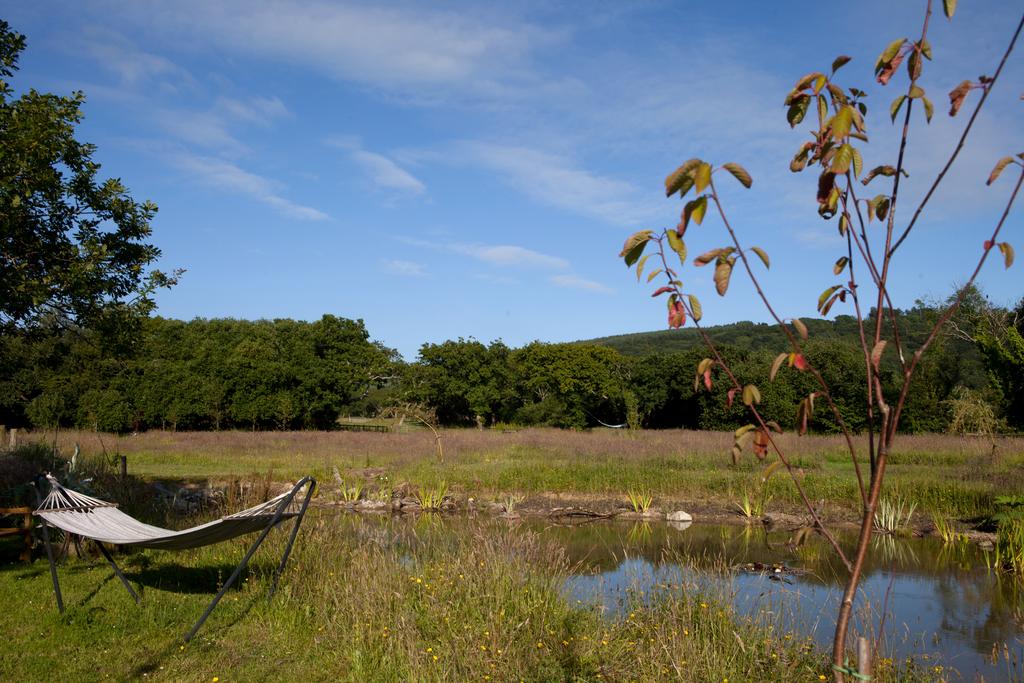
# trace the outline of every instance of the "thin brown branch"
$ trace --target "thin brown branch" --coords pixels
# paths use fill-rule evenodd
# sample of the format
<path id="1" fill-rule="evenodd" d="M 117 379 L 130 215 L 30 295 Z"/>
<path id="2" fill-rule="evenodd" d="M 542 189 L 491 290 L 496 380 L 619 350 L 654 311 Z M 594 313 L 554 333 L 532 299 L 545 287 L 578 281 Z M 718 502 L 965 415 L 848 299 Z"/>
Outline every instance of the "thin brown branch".
<path id="1" fill-rule="evenodd" d="M 925 207 L 955 161 L 959 153 L 963 147 L 977 117 L 1008 59 L 1024 26 L 1024 14 L 1021 19 L 992 79 L 985 85 L 981 97 L 974 110 L 960 138 L 949 159 L 936 178 L 914 213 L 911 220 L 889 251 L 889 257 L 896 251 L 908 236 Z"/>

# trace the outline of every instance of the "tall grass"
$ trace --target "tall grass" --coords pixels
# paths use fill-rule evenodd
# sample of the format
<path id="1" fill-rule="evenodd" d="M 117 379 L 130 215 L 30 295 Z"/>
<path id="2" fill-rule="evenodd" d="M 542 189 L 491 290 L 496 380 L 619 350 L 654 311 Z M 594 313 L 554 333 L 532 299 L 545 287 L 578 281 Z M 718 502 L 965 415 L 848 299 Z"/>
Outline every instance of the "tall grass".
<path id="1" fill-rule="evenodd" d="M 553 429 L 524 429 L 513 433 L 474 430 L 445 430 L 446 463 L 437 463 L 432 436 L 425 432 L 397 433 L 341 432 L 151 432 L 122 437 L 84 432 L 60 432 L 55 439 L 66 454 L 79 442 L 85 456 L 100 457 L 117 452 L 127 455 L 130 473 L 149 478 L 222 478 L 274 470 L 280 478 L 295 478 L 311 472 L 327 480 L 336 466 L 346 481 L 377 481 L 383 476 L 394 486 L 406 481 L 414 487 L 435 486 L 444 480 L 452 490 L 495 499 L 512 491 L 525 494 L 564 493 L 620 499 L 631 489 L 647 491 L 666 503 L 702 501 L 728 511 L 731 492 L 743 490 L 760 469 L 748 461 L 735 468 L 728 465 L 732 434 L 678 430 L 629 432 L 571 432 Z M 886 470 L 891 485 L 903 491 L 908 503 L 963 518 L 990 515 L 995 497 L 1024 489 L 1024 438 L 1004 438 L 994 455 L 990 442 L 947 435 L 914 435 L 899 438 Z M 783 435 L 779 438 L 801 473 L 808 496 L 855 512 L 859 506 L 855 478 L 840 437 Z M 797 494 L 785 477 L 775 477 L 765 486 L 780 509 L 799 506 Z M 52 433 L 37 436 L 51 442 Z"/>
<path id="2" fill-rule="evenodd" d="M 262 599 L 285 535 L 276 533 L 237 591 L 232 591 L 193 643 L 179 648 L 180 638 L 246 547 L 244 541 L 175 555 L 146 551 L 119 558 L 129 579 L 143 588 L 142 607 L 136 607 L 115 582 L 108 581 L 109 569 L 100 561 L 75 560 L 61 571 L 69 612 L 60 618 L 51 604 L 47 573 L 41 568 L 0 570 L 0 596 L 6 609 L 5 630 L 11 642 L 32 642 L 32 647 L 10 648 L 0 662 L 3 680 L 223 680 L 494 681 L 761 680 L 816 680 L 826 663 L 815 648 L 773 636 L 766 626 L 738 619 L 730 607 L 681 583 L 632 607 L 628 617 L 607 618 L 597 609 L 571 605 L 561 588 L 571 568 L 563 552 L 528 533 L 487 526 L 454 535 L 426 521 L 410 531 L 349 517 L 345 522 L 323 515 L 308 519 L 292 562 L 273 601 Z"/>

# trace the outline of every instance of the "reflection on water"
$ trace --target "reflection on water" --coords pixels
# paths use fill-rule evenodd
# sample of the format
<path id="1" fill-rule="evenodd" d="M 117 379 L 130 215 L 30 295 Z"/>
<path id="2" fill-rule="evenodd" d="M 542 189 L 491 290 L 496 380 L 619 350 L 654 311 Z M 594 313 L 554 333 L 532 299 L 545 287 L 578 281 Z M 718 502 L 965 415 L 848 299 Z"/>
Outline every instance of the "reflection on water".
<path id="1" fill-rule="evenodd" d="M 814 636 L 824 648 L 830 649 L 836 610 L 847 574 L 822 537 L 812 534 L 800 539 L 787 532 L 769 534 L 762 527 L 702 524 L 679 530 L 663 523 L 628 523 L 604 522 L 573 526 L 553 525 L 542 520 L 526 519 L 515 525 L 563 546 L 575 570 L 565 586 L 567 597 L 617 615 L 630 597 L 658 595 L 659 586 L 688 585 L 730 598 L 740 614 L 756 618 L 768 615 L 785 629 Z M 884 656 L 901 659 L 908 656 L 940 658 L 942 666 L 958 669 L 967 681 L 983 674 L 986 680 L 1003 680 L 1008 676 L 1005 662 L 994 668 L 988 659 L 995 646 L 1002 652 L 1004 643 L 1019 661 L 1024 650 L 1024 585 L 1017 579 L 988 572 L 983 552 L 972 546 L 944 546 L 936 539 L 908 539 L 885 536 L 875 538 L 863 574 L 855 624 L 856 633 L 881 640 Z M 382 519 L 379 523 L 381 538 L 405 537 L 411 553 L 426 529 L 448 533 L 479 533 L 492 525 L 508 526 L 502 520 L 473 520 L 426 515 L 415 519 Z M 792 568 L 793 573 L 754 572 L 731 569 L 751 563 Z M 852 532 L 837 537 L 851 557 L 856 538 Z"/>

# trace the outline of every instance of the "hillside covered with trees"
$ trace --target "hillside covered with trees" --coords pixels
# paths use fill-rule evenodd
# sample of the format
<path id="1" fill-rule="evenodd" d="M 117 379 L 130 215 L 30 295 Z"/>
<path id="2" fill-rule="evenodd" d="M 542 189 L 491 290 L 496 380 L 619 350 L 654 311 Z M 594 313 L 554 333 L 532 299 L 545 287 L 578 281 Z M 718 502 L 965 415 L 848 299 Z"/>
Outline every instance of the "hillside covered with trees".
<path id="1" fill-rule="evenodd" d="M 446 426 L 486 426 L 499 423 L 582 428 L 609 425 L 655 428 L 733 429 L 745 420 L 741 404 L 729 405 L 723 392 L 695 387 L 695 367 L 706 354 L 693 330 L 668 330 L 564 344 L 534 342 L 519 348 L 462 339 L 423 345 L 415 362 L 403 362 L 395 352 L 372 340 L 362 321 L 326 315 L 317 321 L 201 319 L 185 322 L 155 317 L 142 319 L 130 335 L 77 326 L 0 335 L 0 424 L 41 428 L 74 427 L 118 432 L 147 429 L 212 430 L 330 429 L 343 414 L 371 416 L 394 406 L 416 406 Z M 935 351 L 926 355 L 904 416 L 905 431 L 936 431 L 1022 428 L 1021 381 L 1024 376 L 1024 346 L 1021 342 L 1022 311 L 994 309 L 975 291 L 969 307 L 951 323 Z M 792 420 L 798 398 L 813 390 L 811 378 L 789 367 L 769 382 L 771 362 L 785 345 L 776 328 L 743 322 L 707 329 L 743 377 L 762 388 L 764 410 L 783 424 Z M 859 375 L 864 363 L 852 318 L 808 321 L 807 356 L 831 384 L 837 404 L 853 429 L 860 429 L 865 390 Z M 906 348 L 914 349 L 936 309 L 923 304 L 900 314 Z M 890 357 L 884 367 L 888 383 L 899 381 L 898 360 Z M 828 432 L 836 427 L 823 411 L 811 428 Z"/>

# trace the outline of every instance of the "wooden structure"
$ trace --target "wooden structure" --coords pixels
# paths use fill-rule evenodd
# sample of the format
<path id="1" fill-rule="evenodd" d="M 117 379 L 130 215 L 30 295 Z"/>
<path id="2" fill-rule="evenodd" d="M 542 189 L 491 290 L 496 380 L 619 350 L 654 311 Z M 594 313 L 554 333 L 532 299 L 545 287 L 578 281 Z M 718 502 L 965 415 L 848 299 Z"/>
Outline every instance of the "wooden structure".
<path id="1" fill-rule="evenodd" d="M 12 508 L 0 508 L 0 517 L 9 517 L 20 518 L 21 522 L 21 526 L 9 527 L 0 527 L 0 537 L 15 535 L 22 535 L 24 542 L 24 546 L 22 551 L 19 556 L 19 559 L 27 562 L 31 560 L 31 553 L 33 545 L 32 534 L 33 523 L 32 514 L 33 510 L 29 507 L 16 507 Z"/>

